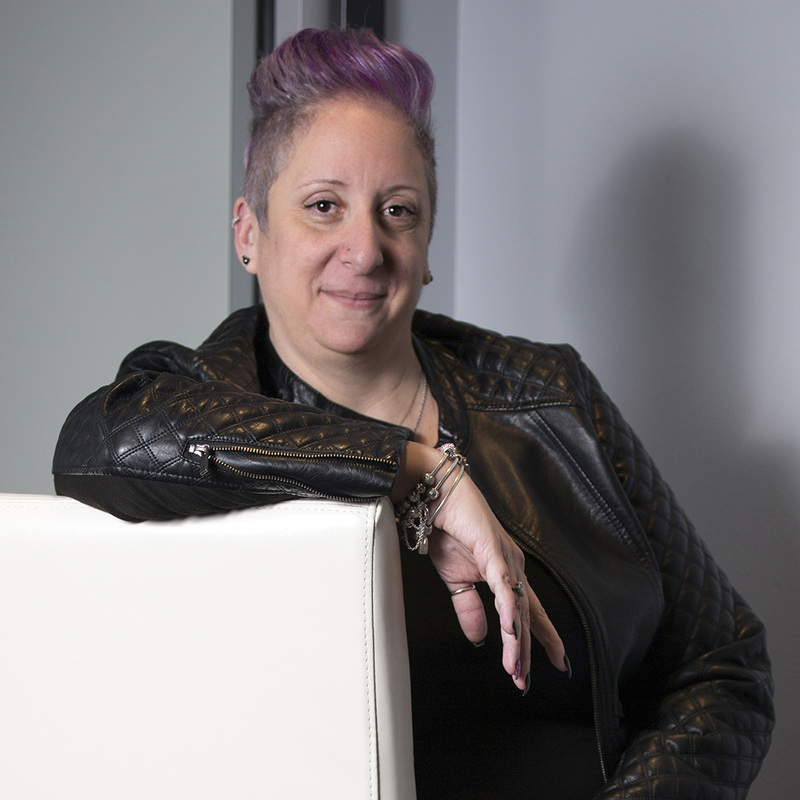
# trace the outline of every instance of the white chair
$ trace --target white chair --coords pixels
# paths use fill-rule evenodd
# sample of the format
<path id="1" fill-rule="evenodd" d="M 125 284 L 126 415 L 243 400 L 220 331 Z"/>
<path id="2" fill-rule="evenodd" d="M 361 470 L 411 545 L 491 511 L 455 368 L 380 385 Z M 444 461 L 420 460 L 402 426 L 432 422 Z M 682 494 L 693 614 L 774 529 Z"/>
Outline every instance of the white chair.
<path id="1" fill-rule="evenodd" d="M 130 524 L 66 498 L 3 494 L 0 501 L 0 795 L 11 800 L 148 800 L 373 798 L 407 800 L 415 798 L 408 666 L 397 534 L 389 501 L 353 504 L 299 500 L 260 508 L 176 521 Z"/>

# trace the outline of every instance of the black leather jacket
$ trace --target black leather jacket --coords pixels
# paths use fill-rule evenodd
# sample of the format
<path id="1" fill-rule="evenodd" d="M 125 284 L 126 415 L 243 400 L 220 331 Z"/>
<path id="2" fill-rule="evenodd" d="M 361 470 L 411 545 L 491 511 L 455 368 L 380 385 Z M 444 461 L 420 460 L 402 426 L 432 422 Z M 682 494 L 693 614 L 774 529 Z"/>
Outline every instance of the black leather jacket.
<path id="1" fill-rule="evenodd" d="M 768 748 L 773 721 L 771 677 L 763 627 L 715 564 L 632 431 L 571 347 L 536 345 L 418 311 L 414 322 L 415 346 L 440 409 L 440 432 L 470 458 L 472 476 L 503 525 L 524 549 L 543 561 L 572 600 L 585 627 L 591 662 L 597 738 L 607 782 L 597 798 L 743 798 Z M 412 432 L 357 416 L 325 399 L 266 352 L 266 321 L 261 307 L 236 312 L 196 351 L 165 341 L 143 346 L 126 358 L 114 384 L 91 395 L 72 412 L 61 433 L 54 460 L 56 490 L 129 519 L 163 518 L 249 506 L 294 496 L 375 497 L 390 494 L 399 458 Z M 271 369 L 259 371 L 258 363 L 271 360 Z M 627 741 L 622 730 L 639 731 Z"/>

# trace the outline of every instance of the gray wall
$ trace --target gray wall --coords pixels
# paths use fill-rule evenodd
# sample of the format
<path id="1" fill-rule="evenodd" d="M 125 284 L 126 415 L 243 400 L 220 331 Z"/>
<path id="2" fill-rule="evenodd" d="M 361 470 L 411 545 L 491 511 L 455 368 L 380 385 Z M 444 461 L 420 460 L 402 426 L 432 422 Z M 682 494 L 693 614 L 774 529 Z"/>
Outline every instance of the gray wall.
<path id="1" fill-rule="evenodd" d="M 60 425 L 70 408 L 91 389 L 111 381 L 122 355 L 147 339 L 168 338 L 197 344 L 227 309 L 228 293 L 231 18 L 231 3 L 188 0 L 122 2 L 75 0 L 69 3 L 28 0 L 0 5 L 0 241 L 2 245 L 2 287 L 0 291 L 0 371 L 2 378 L 0 429 L 5 455 L 0 461 L 0 491 L 51 492 L 50 461 Z"/>

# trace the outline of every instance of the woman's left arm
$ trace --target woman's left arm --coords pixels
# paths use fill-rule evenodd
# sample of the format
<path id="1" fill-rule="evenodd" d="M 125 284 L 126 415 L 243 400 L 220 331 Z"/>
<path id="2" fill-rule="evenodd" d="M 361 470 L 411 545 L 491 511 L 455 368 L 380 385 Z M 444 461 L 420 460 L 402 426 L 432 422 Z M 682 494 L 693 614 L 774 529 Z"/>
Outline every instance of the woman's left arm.
<path id="1" fill-rule="evenodd" d="M 772 679 L 763 626 L 710 555 L 642 445 L 590 373 L 582 364 L 584 387 L 591 399 L 592 422 L 648 537 L 660 567 L 666 607 L 657 637 L 634 679 L 638 685 L 625 703 L 637 716 L 640 732 L 630 743 L 597 800 L 643 797 L 712 799 L 743 798 L 756 775 L 769 746 L 774 719 Z"/>

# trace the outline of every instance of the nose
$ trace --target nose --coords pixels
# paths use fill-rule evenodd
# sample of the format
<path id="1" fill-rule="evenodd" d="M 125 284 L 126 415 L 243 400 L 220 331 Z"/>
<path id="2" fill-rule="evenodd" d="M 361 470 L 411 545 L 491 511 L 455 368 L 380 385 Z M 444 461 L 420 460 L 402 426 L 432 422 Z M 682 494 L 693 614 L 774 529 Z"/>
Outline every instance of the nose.
<path id="1" fill-rule="evenodd" d="M 365 212 L 353 216 L 344 228 L 340 255 L 341 261 L 360 273 L 367 273 L 384 263 L 382 232 L 379 222 L 373 215 Z"/>

